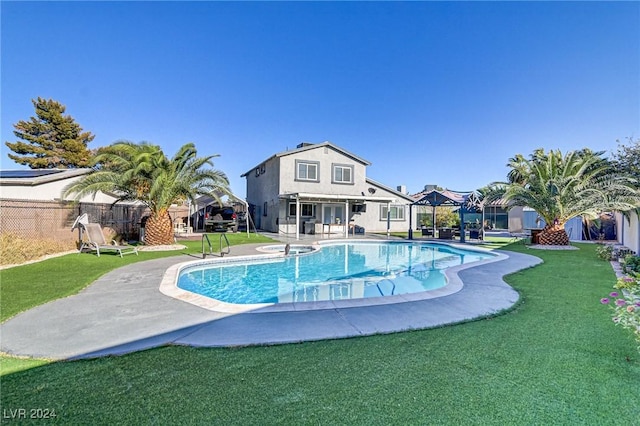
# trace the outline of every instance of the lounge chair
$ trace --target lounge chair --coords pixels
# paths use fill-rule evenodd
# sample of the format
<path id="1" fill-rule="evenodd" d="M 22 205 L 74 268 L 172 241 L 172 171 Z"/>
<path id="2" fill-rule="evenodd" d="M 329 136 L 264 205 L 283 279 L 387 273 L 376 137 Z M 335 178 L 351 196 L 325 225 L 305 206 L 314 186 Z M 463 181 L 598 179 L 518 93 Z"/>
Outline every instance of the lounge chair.
<path id="1" fill-rule="evenodd" d="M 532 235 L 524 229 L 522 223 L 522 219 L 519 217 L 514 217 L 509 219 L 509 226 L 508 230 L 511 238 L 511 242 L 523 241 L 527 245 L 528 240 Z"/>
<path id="2" fill-rule="evenodd" d="M 117 251 L 121 258 L 124 254 L 130 254 L 134 253 L 138 255 L 137 247 L 133 246 L 125 245 L 117 245 L 114 240 L 110 245 L 106 240 L 101 225 L 97 223 L 83 223 L 81 226 L 88 241 L 83 241 L 80 250 L 81 253 L 85 247 L 96 251 L 98 258 L 100 255 L 100 250 L 108 250 Z"/>

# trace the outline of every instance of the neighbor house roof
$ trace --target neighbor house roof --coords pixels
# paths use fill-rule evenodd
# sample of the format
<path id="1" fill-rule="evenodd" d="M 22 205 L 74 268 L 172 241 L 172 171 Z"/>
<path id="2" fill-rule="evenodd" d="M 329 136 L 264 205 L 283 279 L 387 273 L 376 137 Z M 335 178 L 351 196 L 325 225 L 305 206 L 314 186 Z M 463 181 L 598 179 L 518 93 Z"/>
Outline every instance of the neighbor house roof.
<path id="1" fill-rule="evenodd" d="M 94 170 L 90 168 L 78 168 L 76 169 L 34 169 L 12 170 L 0 170 L 0 185 L 27 186 L 34 186 L 42 184 L 71 178 L 84 175 L 91 173 Z"/>
<path id="2" fill-rule="evenodd" d="M 95 171 L 91 168 L 75 168 L 73 169 L 32 169 L 10 170 L 0 170 L 0 196 L 4 199 L 54 200 L 63 198 L 61 192 L 63 191 L 65 187 L 79 180 L 84 176 Z M 108 191 L 98 191 L 95 198 L 93 195 L 86 195 L 80 200 L 86 202 L 112 203 L 118 199 L 117 195 Z M 74 200 L 73 195 L 69 195 L 63 199 L 70 200 Z M 136 201 L 127 203 L 131 204 L 138 204 L 141 202 Z"/>

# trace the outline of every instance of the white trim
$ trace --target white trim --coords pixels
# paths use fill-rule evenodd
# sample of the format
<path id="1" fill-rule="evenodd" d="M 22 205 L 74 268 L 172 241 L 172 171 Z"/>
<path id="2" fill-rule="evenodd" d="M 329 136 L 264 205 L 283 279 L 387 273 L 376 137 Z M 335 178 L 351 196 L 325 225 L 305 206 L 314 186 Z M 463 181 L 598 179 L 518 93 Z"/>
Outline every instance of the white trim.
<path id="1" fill-rule="evenodd" d="M 306 199 L 329 200 L 341 200 L 369 201 L 388 202 L 393 203 L 397 202 L 397 198 L 387 197 L 363 196 L 357 195 L 335 194 L 307 193 L 286 193 L 284 194 L 280 194 L 279 197 L 285 199 Z"/>

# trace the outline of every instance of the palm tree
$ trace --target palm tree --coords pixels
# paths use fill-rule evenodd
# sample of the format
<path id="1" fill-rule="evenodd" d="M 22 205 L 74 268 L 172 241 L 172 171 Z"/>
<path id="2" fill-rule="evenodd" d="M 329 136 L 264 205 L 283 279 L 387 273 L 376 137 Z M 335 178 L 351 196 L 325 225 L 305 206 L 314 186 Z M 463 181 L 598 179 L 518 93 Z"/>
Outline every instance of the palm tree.
<path id="1" fill-rule="evenodd" d="M 219 202 L 221 196 L 231 194 L 227 177 L 223 172 L 214 169 L 212 160 L 216 155 L 199 158 L 194 144 L 188 143 L 182 146 L 172 159 L 168 159 L 159 146 L 144 142 L 138 144 L 127 141 L 120 141 L 99 150 L 93 161 L 96 171 L 65 188 L 64 195 L 74 195 L 76 200 L 87 195 L 94 195 L 99 191 L 111 193 L 118 197 L 116 203 L 122 201 L 140 201 L 150 209 L 150 215 L 145 226 L 145 243 L 151 245 L 173 244 L 173 225 L 168 209 L 173 204 L 190 200 L 195 203 L 196 196 L 205 195 L 211 196 Z"/>
<path id="2" fill-rule="evenodd" d="M 493 200 L 501 197 L 511 206 L 526 206 L 534 209 L 546 224 L 539 236 L 540 244 L 550 244 L 569 245 L 569 239 L 563 225 L 575 216 L 595 217 L 603 211 L 623 211 L 633 209 L 640 205 L 640 195 L 634 184 L 634 180 L 616 172 L 611 163 L 602 157 L 603 152 L 594 152 L 588 149 L 568 152 L 565 156 L 559 150 L 546 152 L 542 149 L 537 149 L 527 158 L 519 154 L 509 160 L 508 165 L 511 169 L 507 177 L 508 181 L 493 183 L 488 199 Z"/>

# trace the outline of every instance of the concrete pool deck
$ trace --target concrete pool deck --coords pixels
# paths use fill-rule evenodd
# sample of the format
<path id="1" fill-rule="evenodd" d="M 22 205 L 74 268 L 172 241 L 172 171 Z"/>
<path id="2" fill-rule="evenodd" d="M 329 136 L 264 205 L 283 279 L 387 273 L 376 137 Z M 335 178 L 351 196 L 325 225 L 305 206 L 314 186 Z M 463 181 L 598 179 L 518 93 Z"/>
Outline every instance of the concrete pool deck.
<path id="1" fill-rule="evenodd" d="M 465 285 L 455 293 L 437 298 L 369 306 L 360 306 L 315 310 L 289 311 L 256 311 L 234 314 L 211 311 L 162 294 L 158 289 L 166 270 L 173 265 L 198 258 L 184 254 L 173 257 L 153 260 L 128 265 L 109 272 L 76 295 L 50 302 L 20 314 L 2 324 L 0 350 L 6 354 L 51 359 L 72 359 L 116 355 L 167 345 L 185 345 L 199 347 L 219 347 L 278 344 L 317 340 L 355 337 L 431 328 L 488 316 L 512 307 L 519 299 L 519 294 L 503 281 L 502 276 L 539 264 L 541 260 L 533 255 L 496 251 L 507 256 L 505 260 L 480 265 L 459 271 L 458 275 Z M 258 254 L 256 248 L 265 244 L 233 246 L 231 256 Z"/>

